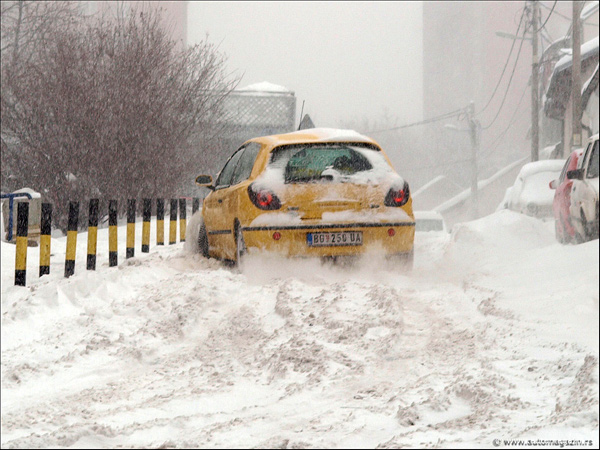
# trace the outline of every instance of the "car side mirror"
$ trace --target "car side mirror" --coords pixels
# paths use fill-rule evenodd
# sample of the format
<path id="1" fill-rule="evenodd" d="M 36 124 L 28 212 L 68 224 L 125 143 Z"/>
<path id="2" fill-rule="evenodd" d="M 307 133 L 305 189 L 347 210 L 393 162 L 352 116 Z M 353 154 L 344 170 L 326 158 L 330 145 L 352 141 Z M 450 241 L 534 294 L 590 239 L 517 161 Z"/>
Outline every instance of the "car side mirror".
<path id="1" fill-rule="evenodd" d="M 208 189 L 214 190 L 213 181 L 212 176 L 208 175 L 198 175 L 195 180 L 196 184 L 200 186 L 210 188 Z"/>
<path id="2" fill-rule="evenodd" d="M 575 169 L 577 170 L 572 170 L 567 172 L 567 177 L 568 179 L 579 180 L 583 180 L 583 169 Z"/>
<path id="3" fill-rule="evenodd" d="M 550 189 L 556 189 L 556 181 L 558 180 L 552 180 L 549 184 Z"/>

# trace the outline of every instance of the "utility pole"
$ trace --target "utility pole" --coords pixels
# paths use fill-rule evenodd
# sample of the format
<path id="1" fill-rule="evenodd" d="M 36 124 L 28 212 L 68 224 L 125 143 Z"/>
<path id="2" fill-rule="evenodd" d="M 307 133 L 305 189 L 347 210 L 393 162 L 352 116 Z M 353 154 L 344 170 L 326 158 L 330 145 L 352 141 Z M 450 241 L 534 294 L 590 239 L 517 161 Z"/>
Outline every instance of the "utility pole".
<path id="1" fill-rule="evenodd" d="M 475 111 L 474 102 L 471 101 L 467 109 L 467 116 L 469 124 L 469 128 L 471 141 L 471 183 L 472 215 L 473 221 L 479 217 L 478 185 L 477 164 L 477 157 L 480 139 L 480 125 L 479 121 L 473 118 Z"/>
<path id="2" fill-rule="evenodd" d="M 581 24 L 580 20 L 581 8 L 583 2 L 574 0 L 572 3 L 573 7 L 572 28 L 572 116 L 572 129 L 571 150 L 582 146 L 582 135 L 581 116 L 582 116 L 581 105 Z"/>
<path id="3" fill-rule="evenodd" d="M 532 130 L 531 137 L 531 161 L 539 161 L 539 68 L 538 45 L 538 29 L 539 5 L 537 0 L 531 0 L 532 12 L 532 65 L 531 88 L 531 122 L 532 120 L 531 129 Z"/>

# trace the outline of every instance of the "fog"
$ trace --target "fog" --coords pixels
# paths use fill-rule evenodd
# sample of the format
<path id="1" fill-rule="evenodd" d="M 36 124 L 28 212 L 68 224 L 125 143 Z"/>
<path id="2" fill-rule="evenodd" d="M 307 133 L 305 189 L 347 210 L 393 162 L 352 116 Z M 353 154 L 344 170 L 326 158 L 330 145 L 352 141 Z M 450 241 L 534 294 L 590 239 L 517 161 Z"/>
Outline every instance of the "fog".
<path id="1" fill-rule="evenodd" d="M 233 73 L 242 76 L 240 87 L 265 81 L 284 86 L 296 94 L 298 116 L 304 103 L 304 112 L 309 114 L 317 126 L 338 127 L 344 121 L 379 118 L 386 113 L 398 118 L 401 123 L 420 120 L 422 116 L 422 60 L 421 2 L 188 2 L 188 43 L 192 44 L 206 38 L 208 32 L 210 41 L 220 43 L 220 50 L 228 56 L 228 66 Z"/>
<path id="2" fill-rule="evenodd" d="M 509 165 L 530 155 L 531 93 L 529 87 L 532 56 L 531 41 L 506 37 L 516 33 L 522 36 L 523 29 L 516 26 L 531 19 L 524 2 L 188 2 L 188 43 L 192 44 L 208 37 L 226 55 L 231 73 L 242 77 L 239 87 L 265 81 L 285 87 L 296 93 L 298 124 L 301 111 L 308 113 L 317 127 L 351 128 L 376 139 L 384 148 L 399 171 L 417 188 L 442 175 L 451 179 L 458 189 L 469 187 L 472 150 L 466 114 L 450 116 L 445 120 L 408 128 L 402 126 L 465 108 L 473 101 L 475 116 L 482 128 L 477 164 L 478 179 L 486 179 Z M 553 2 L 541 2 L 541 20 L 549 19 L 541 33 L 540 54 L 553 42 L 568 32 L 571 2 L 557 2 L 550 18 Z M 540 135 L 540 150 L 557 142 Z M 501 186 L 496 197 L 501 197 L 506 186 Z"/>

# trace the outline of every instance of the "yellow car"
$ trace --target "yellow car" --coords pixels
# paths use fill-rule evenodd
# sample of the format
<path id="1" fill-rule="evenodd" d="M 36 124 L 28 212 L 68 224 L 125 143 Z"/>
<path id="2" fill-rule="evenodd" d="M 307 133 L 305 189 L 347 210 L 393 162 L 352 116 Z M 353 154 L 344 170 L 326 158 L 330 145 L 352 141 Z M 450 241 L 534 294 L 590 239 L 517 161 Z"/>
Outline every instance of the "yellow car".
<path id="1" fill-rule="evenodd" d="M 255 138 L 243 144 L 228 160 L 214 183 L 210 175 L 196 177 L 196 184 L 213 190 L 204 200 L 202 208 L 190 220 L 189 239 L 197 239 L 197 250 L 204 255 L 239 263 L 246 253 L 271 252 L 291 257 L 296 256 L 330 258 L 358 255 L 371 251 L 397 257 L 408 268 L 412 267 L 415 223 L 408 183 L 395 172 L 387 156 L 375 141 L 351 130 L 316 128 L 289 133 Z"/>

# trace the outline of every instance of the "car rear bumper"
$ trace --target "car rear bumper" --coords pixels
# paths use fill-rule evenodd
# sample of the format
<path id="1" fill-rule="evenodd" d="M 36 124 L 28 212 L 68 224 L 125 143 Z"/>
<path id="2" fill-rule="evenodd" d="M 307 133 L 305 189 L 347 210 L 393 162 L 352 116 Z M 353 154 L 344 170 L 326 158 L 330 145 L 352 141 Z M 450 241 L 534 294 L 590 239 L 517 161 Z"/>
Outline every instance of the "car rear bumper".
<path id="1" fill-rule="evenodd" d="M 388 255 L 412 252 L 413 248 L 415 228 L 415 222 L 397 222 L 393 223 L 351 223 L 307 225 L 275 226 L 246 227 L 242 229 L 244 240 L 249 253 L 264 251 L 273 252 L 287 256 L 304 256 L 311 257 L 355 255 L 375 251 Z M 323 232 L 344 232 L 343 231 L 362 232 L 362 241 L 361 245 L 347 244 L 315 247 L 309 246 L 307 237 L 308 233 Z M 273 238 L 277 234 L 278 239 Z"/>

